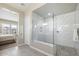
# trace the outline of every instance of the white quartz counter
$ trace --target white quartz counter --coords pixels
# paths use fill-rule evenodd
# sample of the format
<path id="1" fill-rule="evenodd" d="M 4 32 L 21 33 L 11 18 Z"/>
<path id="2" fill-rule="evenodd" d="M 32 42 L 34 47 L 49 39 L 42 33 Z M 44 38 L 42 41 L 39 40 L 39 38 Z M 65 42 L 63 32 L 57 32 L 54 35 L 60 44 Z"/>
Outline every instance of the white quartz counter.
<path id="1" fill-rule="evenodd" d="M 12 34 L 3 34 L 5 35 L 0 35 L 0 37 L 11 36 L 15 36 Z"/>
<path id="2" fill-rule="evenodd" d="M 0 41 L 12 40 L 15 39 L 15 36 L 11 34 L 6 34 L 4 35 L 0 35 Z"/>

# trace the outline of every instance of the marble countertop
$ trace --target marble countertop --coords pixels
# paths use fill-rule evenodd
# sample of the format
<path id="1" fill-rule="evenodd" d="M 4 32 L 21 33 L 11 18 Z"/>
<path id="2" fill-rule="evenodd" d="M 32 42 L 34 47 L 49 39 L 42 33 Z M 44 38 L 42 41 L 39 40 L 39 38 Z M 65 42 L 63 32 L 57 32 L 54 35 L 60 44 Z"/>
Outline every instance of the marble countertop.
<path id="1" fill-rule="evenodd" d="M 5 35 L 0 35 L 0 41 L 12 40 L 14 39 L 14 35 L 12 34 L 3 34 Z"/>
<path id="2" fill-rule="evenodd" d="M 0 35 L 0 37 L 11 36 L 15 36 L 12 34 L 3 34 L 5 35 Z"/>

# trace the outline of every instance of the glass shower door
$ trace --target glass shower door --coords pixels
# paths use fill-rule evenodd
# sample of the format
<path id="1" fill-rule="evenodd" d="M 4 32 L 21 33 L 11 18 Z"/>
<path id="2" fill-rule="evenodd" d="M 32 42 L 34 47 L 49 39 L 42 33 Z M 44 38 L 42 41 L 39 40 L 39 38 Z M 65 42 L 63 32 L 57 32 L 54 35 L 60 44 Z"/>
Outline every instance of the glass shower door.
<path id="1" fill-rule="evenodd" d="M 43 42 L 53 44 L 53 26 L 52 28 L 53 24 L 53 20 L 51 19 L 45 19 L 45 21 L 41 22 L 38 26 L 38 30 L 37 28 L 38 32 L 38 40 Z"/>
<path id="2" fill-rule="evenodd" d="M 77 49 L 75 48 L 79 47 L 77 45 L 78 41 L 75 43 L 76 40 L 74 39 L 78 36 L 75 35 L 78 34 L 73 32 L 76 32 L 74 31 L 79 32 L 79 31 L 74 29 L 76 29 L 76 10 L 72 10 L 73 9 L 67 8 L 70 9 L 70 11 L 64 10 L 68 12 L 54 16 L 54 24 L 55 28 L 54 32 L 55 30 L 54 35 L 54 39 L 55 41 L 54 42 L 56 46 L 56 55 L 59 56 L 77 56 L 78 54 Z M 72 5 L 76 6 L 76 4 L 69 4 L 69 6 L 73 6 Z M 74 9 L 75 9 L 75 8 L 74 7 Z"/>
<path id="3" fill-rule="evenodd" d="M 35 13 L 31 14 L 33 15 L 33 18 L 32 25 L 33 23 L 32 27 L 33 31 L 32 29 L 32 42 L 33 44 L 32 45 L 37 48 L 49 54 L 50 52 L 50 55 L 53 55 L 53 50 L 52 52 L 53 48 L 53 20 L 52 16 L 47 17 L 39 16 L 39 14 Z M 37 46 L 36 47 L 36 45 L 37 45 Z"/>

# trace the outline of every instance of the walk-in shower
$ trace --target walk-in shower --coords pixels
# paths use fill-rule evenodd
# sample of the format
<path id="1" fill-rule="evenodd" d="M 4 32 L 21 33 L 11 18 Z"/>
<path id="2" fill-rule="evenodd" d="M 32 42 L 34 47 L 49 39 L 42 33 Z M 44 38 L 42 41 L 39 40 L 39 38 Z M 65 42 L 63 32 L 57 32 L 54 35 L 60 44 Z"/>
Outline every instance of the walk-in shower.
<path id="1" fill-rule="evenodd" d="M 78 26 L 79 22 L 79 14 L 78 16 L 79 10 L 79 4 L 73 3 L 50 3 L 46 4 L 43 6 L 37 9 L 32 12 L 32 36 L 31 45 L 35 48 L 43 53 L 47 54 L 48 55 L 62 55 L 60 56 L 65 55 L 65 56 L 70 55 L 68 56 L 72 55 L 74 56 L 75 55 L 79 55 L 78 48 L 79 50 L 79 36 L 78 38 L 79 34 L 79 24 Z"/>

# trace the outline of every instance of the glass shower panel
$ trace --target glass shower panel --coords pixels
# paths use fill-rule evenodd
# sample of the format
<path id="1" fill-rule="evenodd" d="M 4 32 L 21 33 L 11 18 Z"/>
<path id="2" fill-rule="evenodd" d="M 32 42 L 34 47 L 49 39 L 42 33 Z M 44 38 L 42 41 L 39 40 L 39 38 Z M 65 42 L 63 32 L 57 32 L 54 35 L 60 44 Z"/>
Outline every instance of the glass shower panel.
<path id="1" fill-rule="evenodd" d="M 57 22 L 55 26 L 56 26 L 56 31 L 57 39 L 56 43 L 61 45 L 66 46 L 73 47 L 73 35 L 74 25 L 73 27 L 74 23 L 74 14 L 76 13 L 72 12 L 70 13 L 63 14 L 61 15 L 55 16 L 56 18 L 56 22 Z M 72 18 L 72 22 L 71 20 Z"/>
<path id="2" fill-rule="evenodd" d="M 31 45 L 39 50 L 44 52 L 45 53 L 47 54 L 45 55 L 54 55 L 54 52 L 52 51 L 53 49 L 53 21 L 52 17 L 42 17 L 38 14 L 37 13 L 33 13 L 32 16 L 32 38 Z"/>
<path id="3" fill-rule="evenodd" d="M 41 41 L 48 43 L 51 43 L 52 45 L 53 41 L 53 37 L 52 39 L 53 35 L 51 34 L 53 34 L 52 29 L 53 31 L 52 24 L 53 26 L 52 21 L 52 19 L 45 19 L 45 21 L 44 21 L 40 24 L 39 24 L 38 28 L 39 26 L 38 30 L 39 28 L 38 33 L 38 40 Z"/>
<path id="4" fill-rule="evenodd" d="M 76 49 L 77 54 L 79 57 L 79 4 L 77 4 L 76 10 L 75 13 L 75 18 L 76 16 L 75 20 L 74 31 L 74 46 Z"/>
<path id="5" fill-rule="evenodd" d="M 54 37 L 55 42 L 57 51 L 56 49 L 56 55 L 61 56 L 73 56 L 77 55 L 77 51 L 75 47 L 75 43 L 74 39 L 75 41 L 74 36 L 75 23 L 76 19 L 75 14 L 76 16 L 75 11 L 76 10 L 72 11 L 62 14 L 55 16 L 54 17 L 55 19 L 54 20 L 56 29 L 55 30 L 55 34 L 54 32 L 55 38 Z M 77 32 L 79 32 L 78 29 Z"/>
<path id="6" fill-rule="evenodd" d="M 34 11 L 32 17 L 33 15 L 32 28 L 32 43 L 39 42 L 41 43 L 31 44 L 33 45 L 37 48 L 42 50 L 46 53 L 54 55 L 63 56 L 71 56 L 78 55 L 79 53 L 78 54 L 79 50 L 78 52 L 79 43 L 79 39 L 78 41 L 79 35 L 79 25 L 78 27 L 79 21 L 79 6 L 77 12 L 76 9 L 77 4 L 73 3 L 69 4 L 71 3 L 62 3 L 56 4 L 58 3 L 53 4 L 54 3 L 50 4 L 46 4 L 43 6 Z M 53 53 L 54 51 L 55 53 L 55 54 Z"/>
<path id="7" fill-rule="evenodd" d="M 37 40 L 37 41 L 45 42 L 45 43 L 50 43 L 50 44 L 53 44 L 53 20 L 52 20 L 52 17 L 43 18 L 42 16 L 41 19 L 40 18 L 38 18 L 38 21 L 35 21 L 36 16 L 40 16 L 37 14 L 34 13 L 35 15 L 37 15 L 33 17 L 33 26 L 32 27 L 33 27 L 33 36 L 32 37 L 33 37 L 33 40 L 36 41 Z M 35 17 L 35 18 L 34 18 Z"/>

